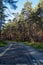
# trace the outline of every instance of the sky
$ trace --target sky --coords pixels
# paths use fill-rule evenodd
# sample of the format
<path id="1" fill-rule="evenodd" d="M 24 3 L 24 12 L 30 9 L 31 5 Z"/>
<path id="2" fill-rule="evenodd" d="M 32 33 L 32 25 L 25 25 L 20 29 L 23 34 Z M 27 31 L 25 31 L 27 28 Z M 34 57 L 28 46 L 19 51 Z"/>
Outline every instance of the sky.
<path id="1" fill-rule="evenodd" d="M 9 5 L 8 5 L 10 12 L 12 12 L 10 13 L 11 16 L 8 17 L 8 19 L 13 19 L 15 17 L 13 16 L 11 14 L 12 13 L 17 13 L 17 12 L 20 13 L 23 7 L 25 2 L 26 2 L 28 1 L 26 0 L 20 0 L 15 4 L 17 5 L 17 9 L 15 10 L 10 9 Z M 38 4 L 40 0 L 27 0 L 30 2 L 32 2 L 32 6 L 33 8 Z M 9 13 L 8 9 L 7 12 Z M 7 13 L 6 12 L 6 14 L 7 14 Z"/>
<path id="2" fill-rule="evenodd" d="M 25 2 L 26 2 L 28 1 L 26 0 L 19 0 L 19 2 L 17 4 L 18 8 L 14 11 L 17 12 L 19 12 L 20 13 L 23 7 Z M 39 2 L 39 0 L 27 0 L 30 2 L 32 2 L 32 7 L 34 8 Z"/>

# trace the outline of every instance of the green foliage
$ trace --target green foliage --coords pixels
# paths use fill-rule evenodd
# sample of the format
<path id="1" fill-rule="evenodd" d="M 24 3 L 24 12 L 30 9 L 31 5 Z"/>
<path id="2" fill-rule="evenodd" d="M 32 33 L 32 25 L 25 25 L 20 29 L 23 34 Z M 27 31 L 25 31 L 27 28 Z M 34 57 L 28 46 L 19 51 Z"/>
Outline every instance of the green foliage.
<path id="1" fill-rule="evenodd" d="M 27 42 L 19 42 L 19 44 L 24 44 L 28 46 L 33 46 L 31 47 L 35 48 L 39 50 L 43 50 L 43 43 L 37 42 L 38 43 L 34 42 L 35 43 Z"/>
<path id="2" fill-rule="evenodd" d="M 14 0 L 14 1 L 13 0 L 0 0 L 0 41 L 3 38 L 1 37 L 2 36 L 1 34 L 2 34 L 2 31 L 1 30 L 2 30 L 2 28 L 5 25 L 5 21 L 6 21 L 5 17 L 8 17 L 8 14 L 6 15 L 5 11 L 6 11 L 7 8 L 9 10 L 9 7 L 12 9 L 13 8 L 13 9 L 16 9 L 18 7 L 14 4 L 17 3 L 18 1 L 16 1 Z M 9 7 L 8 6 L 7 4 L 9 4 Z M 5 4 L 6 4 L 6 5 Z M 10 13 L 11 13 L 11 12 Z M 12 15 L 13 15 L 13 14 Z"/>
<path id="3" fill-rule="evenodd" d="M 43 11 L 42 7 L 39 6 L 41 2 L 41 5 L 42 3 L 41 1 L 34 9 L 32 9 L 31 4 L 30 2 L 27 2 L 25 3 L 20 15 L 19 16 L 15 15 L 17 16 L 12 20 L 14 21 L 9 21 L 5 26 L 2 31 L 2 35 L 3 35 L 2 39 L 6 40 L 10 40 L 21 41 L 26 41 L 34 43 L 35 42 L 43 42 L 43 19 L 42 21 L 43 18 L 42 13 L 43 15 Z M 18 20 L 18 18 L 19 18 L 19 19 Z"/>
<path id="4" fill-rule="evenodd" d="M 0 41 L 0 47 L 2 47 L 8 44 L 4 41 Z"/>

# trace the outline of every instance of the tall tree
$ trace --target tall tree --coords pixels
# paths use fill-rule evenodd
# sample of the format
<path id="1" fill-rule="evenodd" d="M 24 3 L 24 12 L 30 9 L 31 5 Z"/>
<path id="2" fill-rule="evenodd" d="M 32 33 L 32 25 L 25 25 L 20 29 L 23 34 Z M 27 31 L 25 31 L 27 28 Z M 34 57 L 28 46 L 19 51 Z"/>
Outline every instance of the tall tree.
<path id="1" fill-rule="evenodd" d="M 5 22 L 5 18 L 7 15 L 6 16 L 4 12 L 6 8 L 9 9 L 7 5 L 6 7 L 6 4 L 9 3 L 9 6 L 14 9 L 16 9 L 18 7 L 14 4 L 18 2 L 19 1 L 11 0 L 0 0 L 0 40 L 1 38 L 1 31 L 2 27 Z"/>
<path id="2" fill-rule="evenodd" d="M 1 37 L 1 31 L 2 25 L 4 22 L 3 23 L 4 19 L 3 9 L 4 11 L 3 6 L 2 0 L 0 0 L 0 39 Z"/>
<path id="3" fill-rule="evenodd" d="M 20 28 L 20 31 L 22 29 L 23 35 L 22 36 L 23 36 L 23 39 L 25 41 L 26 40 L 26 34 L 28 33 L 26 31 L 27 31 L 27 26 L 28 26 L 28 31 L 29 31 L 28 34 L 29 34 L 28 36 L 31 38 L 32 41 L 32 38 L 29 35 L 31 35 L 31 34 L 29 34 L 30 31 L 29 29 L 31 29 L 31 24 L 30 24 L 31 22 L 30 22 L 31 13 L 32 13 L 32 7 L 31 6 L 32 3 L 31 2 L 28 2 L 28 1 L 25 3 L 23 8 L 21 12 L 21 15 L 20 15 L 20 24 L 19 25 L 22 25 L 19 27 Z M 29 25 L 30 24 L 30 25 Z M 26 26 L 27 25 L 27 26 Z"/>

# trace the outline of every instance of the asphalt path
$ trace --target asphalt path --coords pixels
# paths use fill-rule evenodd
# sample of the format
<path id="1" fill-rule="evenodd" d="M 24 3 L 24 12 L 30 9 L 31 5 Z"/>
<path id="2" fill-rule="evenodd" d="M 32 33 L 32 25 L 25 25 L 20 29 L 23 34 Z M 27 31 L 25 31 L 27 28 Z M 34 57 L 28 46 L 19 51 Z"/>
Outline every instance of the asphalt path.
<path id="1" fill-rule="evenodd" d="M 8 48 L 5 49 L 0 55 L 0 65 L 33 65 L 33 63 L 31 57 L 31 56 L 28 51 L 26 47 L 24 46 L 26 45 L 15 43 L 11 43 Z"/>
<path id="2" fill-rule="evenodd" d="M 0 48 L 0 65 L 43 65 L 43 53 L 41 53 L 34 48 L 30 46 L 27 46 L 23 44 L 17 43 L 19 42 L 11 43 L 12 42 L 8 43 L 8 45 L 2 48 Z M 2 50 L 2 51 L 1 52 L 1 50 Z"/>

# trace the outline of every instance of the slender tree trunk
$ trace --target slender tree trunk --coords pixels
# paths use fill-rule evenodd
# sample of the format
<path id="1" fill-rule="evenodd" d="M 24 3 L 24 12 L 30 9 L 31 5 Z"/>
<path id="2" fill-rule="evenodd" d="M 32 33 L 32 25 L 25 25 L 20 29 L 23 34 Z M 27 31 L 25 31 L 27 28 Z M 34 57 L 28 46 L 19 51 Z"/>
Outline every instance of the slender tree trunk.
<path id="1" fill-rule="evenodd" d="M 32 36 L 31 25 L 29 28 L 29 37 L 31 42 L 34 43 L 34 40 Z"/>
<path id="2" fill-rule="evenodd" d="M 0 41 L 1 39 L 1 28 L 0 30 Z"/>
<path id="3" fill-rule="evenodd" d="M 31 36 L 31 34 L 29 37 L 32 43 L 34 43 L 34 40 Z"/>

